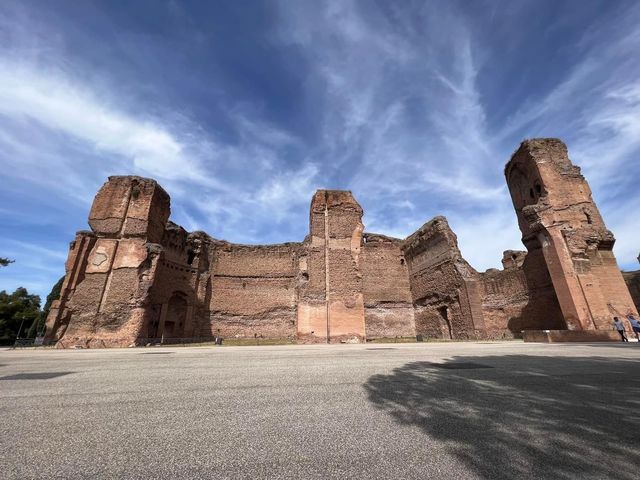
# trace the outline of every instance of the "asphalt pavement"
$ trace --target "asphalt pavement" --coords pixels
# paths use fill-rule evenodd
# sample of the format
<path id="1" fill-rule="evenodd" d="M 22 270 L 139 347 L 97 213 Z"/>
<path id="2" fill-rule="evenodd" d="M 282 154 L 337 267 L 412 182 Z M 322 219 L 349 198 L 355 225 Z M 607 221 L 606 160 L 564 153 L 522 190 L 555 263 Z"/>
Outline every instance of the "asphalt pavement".
<path id="1" fill-rule="evenodd" d="M 0 477 L 6 479 L 50 478 L 71 479 L 136 479 L 159 478 L 274 479 L 356 478 L 377 479 L 640 479 L 640 344 L 527 344 L 516 342 L 449 343 L 236 347 L 145 348 L 98 350 L 0 350 Z"/>

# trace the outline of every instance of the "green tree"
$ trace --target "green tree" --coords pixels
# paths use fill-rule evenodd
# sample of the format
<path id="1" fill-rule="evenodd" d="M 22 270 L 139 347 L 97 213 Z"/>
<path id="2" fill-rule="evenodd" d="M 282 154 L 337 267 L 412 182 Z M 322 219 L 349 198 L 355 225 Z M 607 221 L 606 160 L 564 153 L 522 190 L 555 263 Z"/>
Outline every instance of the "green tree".
<path id="1" fill-rule="evenodd" d="M 0 257 L 0 266 L 8 266 L 9 264 L 14 262 L 14 260 L 9 260 L 8 258 Z"/>
<path id="2" fill-rule="evenodd" d="M 0 291 L 0 343 L 9 344 L 16 340 L 15 339 L 22 324 L 22 331 L 21 336 L 25 336 L 25 329 L 41 316 L 40 305 L 40 296 L 29 294 L 26 288 L 18 287 L 11 295 L 4 291 Z"/>
<path id="3" fill-rule="evenodd" d="M 41 316 L 37 319 L 33 321 L 28 331 L 27 336 L 29 338 L 35 338 L 39 334 L 43 334 L 45 330 L 45 323 L 49 313 L 52 303 L 60 298 L 61 290 L 65 276 L 62 276 L 52 288 L 51 292 L 48 294 Z"/>

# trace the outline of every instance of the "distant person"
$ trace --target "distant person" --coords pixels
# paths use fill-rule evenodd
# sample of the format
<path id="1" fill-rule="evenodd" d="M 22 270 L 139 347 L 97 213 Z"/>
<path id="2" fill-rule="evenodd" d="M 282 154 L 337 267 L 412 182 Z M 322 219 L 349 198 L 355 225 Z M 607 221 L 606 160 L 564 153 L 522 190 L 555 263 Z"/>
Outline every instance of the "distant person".
<path id="1" fill-rule="evenodd" d="M 627 317 L 627 318 L 632 327 L 632 329 L 637 340 L 640 342 L 640 321 L 637 319 L 631 314 L 630 313 Z"/>
<path id="2" fill-rule="evenodd" d="M 621 337 L 623 342 L 628 342 L 624 328 L 624 324 L 622 323 L 618 317 L 614 317 L 614 321 L 613 326 L 615 330 L 617 330 Z"/>

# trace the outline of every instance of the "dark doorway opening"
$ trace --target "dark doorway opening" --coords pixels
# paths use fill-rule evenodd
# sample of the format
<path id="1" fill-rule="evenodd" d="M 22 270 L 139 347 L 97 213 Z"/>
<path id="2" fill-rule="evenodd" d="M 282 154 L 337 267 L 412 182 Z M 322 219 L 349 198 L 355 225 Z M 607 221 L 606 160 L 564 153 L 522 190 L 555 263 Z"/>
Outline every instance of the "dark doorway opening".
<path id="1" fill-rule="evenodd" d="M 443 324 L 443 333 L 446 337 L 448 334 L 448 338 L 451 339 L 453 338 L 452 333 L 452 329 L 451 324 L 449 320 L 448 313 L 448 307 L 444 306 L 437 309 L 441 317 Z"/>
<path id="2" fill-rule="evenodd" d="M 167 339 L 176 338 L 182 338 L 184 335 L 184 329 L 186 321 L 187 311 L 187 302 L 186 295 L 180 292 L 175 292 L 170 298 L 168 304 L 167 314 L 164 325 L 163 338 Z"/>

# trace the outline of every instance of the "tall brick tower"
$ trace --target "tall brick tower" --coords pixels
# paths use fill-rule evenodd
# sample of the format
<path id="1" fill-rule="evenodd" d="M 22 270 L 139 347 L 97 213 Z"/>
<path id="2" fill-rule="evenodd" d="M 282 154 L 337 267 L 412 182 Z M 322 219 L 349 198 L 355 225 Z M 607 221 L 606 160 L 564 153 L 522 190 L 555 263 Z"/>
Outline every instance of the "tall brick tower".
<path id="1" fill-rule="evenodd" d="M 92 230 L 77 232 L 75 241 L 71 243 L 60 300 L 54 303 L 47 320 L 47 341 L 57 341 L 63 336 L 76 344 L 101 341 L 120 345 L 135 341 L 145 324 L 145 300 L 154 277 L 159 247 L 152 247 L 161 242 L 170 211 L 169 196 L 155 181 L 138 177 L 126 176 L 110 178 L 102 187 L 95 198 L 89 217 L 89 224 Z"/>
<path id="2" fill-rule="evenodd" d="M 308 280 L 301 289 L 298 310 L 298 336 L 301 341 L 317 342 L 365 341 L 364 303 L 362 289 L 362 278 L 360 264 L 360 255 L 363 230 L 362 218 L 363 210 L 349 191 L 317 190 L 311 202 L 309 248 L 303 269 Z"/>
<path id="3" fill-rule="evenodd" d="M 530 269 L 547 268 L 565 325 L 567 330 L 602 331 L 611 331 L 612 316 L 637 312 L 618 266 L 612 250 L 615 240 L 613 235 L 606 227 L 598 209 L 592 199 L 591 191 L 579 168 L 570 162 L 565 144 L 557 139 L 532 139 L 523 142 L 505 167 L 505 174 L 522 234 L 522 240 L 527 248 L 529 257 L 541 260 L 524 265 Z M 558 320 L 550 317 L 546 328 L 557 328 Z M 544 311 L 545 305 L 537 305 L 538 309 Z"/>

